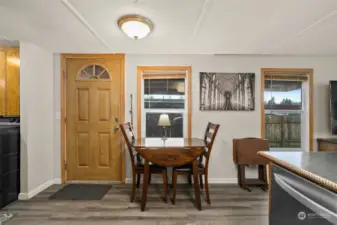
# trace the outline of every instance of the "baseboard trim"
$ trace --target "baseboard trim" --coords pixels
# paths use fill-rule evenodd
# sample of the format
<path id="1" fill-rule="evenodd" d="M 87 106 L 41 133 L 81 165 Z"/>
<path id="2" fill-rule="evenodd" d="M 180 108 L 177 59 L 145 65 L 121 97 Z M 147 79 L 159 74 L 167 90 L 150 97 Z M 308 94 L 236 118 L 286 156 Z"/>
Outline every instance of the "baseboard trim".
<path id="1" fill-rule="evenodd" d="M 237 178 L 209 178 L 208 180 L 210 184 L 237 184 Z M 162 183 L 163 183 L 163 180 L 160 178 L 153 178 L 152 180 L 151 178 L 151 183 L 157 183 L 155 184 Z M 182 184 L 187 183 L 187 179 L 179 179 L 179 176 L 177 182 Z M 132 178 L 126 178 L 125 181 L 126 184 L 131 184 L 132 182 Z M 142 184 L 142 179 L 140 179 L 141 181 Z"/>
<path id="2" fill-rule="evenodd" d="M 18 198 L 20 200 L 26 200 L 30 199 L 47 188 L 54 184 L 61 184 L 61 179 L 52 179 L 54 180 L 50 180 L 42 184 L 36 188 L 27 193 L 19 193 Z"/>
<path id="3" fill-rule="evenodd" d="M 28 200 L 29 198 L 28 197 L 28 193 L 19 193 L 18 198 L 20 200 Z"/>
<path id="4" fill-rule="evenodd" d="M 62 184 L 62 182 L 61 178 L 57 178 L 53 180 L 54 182 L 54 184 Z"/>

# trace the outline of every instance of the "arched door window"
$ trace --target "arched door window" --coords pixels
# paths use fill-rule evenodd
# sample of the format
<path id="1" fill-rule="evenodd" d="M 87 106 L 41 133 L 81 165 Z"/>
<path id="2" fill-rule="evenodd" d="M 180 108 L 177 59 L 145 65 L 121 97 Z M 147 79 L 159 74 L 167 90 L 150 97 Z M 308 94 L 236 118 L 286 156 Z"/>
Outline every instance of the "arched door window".
<path id="1" fill-rule="evenodd" d="M 110 76 L 107 70 L 103 67 L 99 65 L 89 65 L 80 70 L 80 71 L 78 74 L 77 79 L 80 80 L 90 80 L 94 79 L 99 80 L 109 80 L 110 78 Z"/>

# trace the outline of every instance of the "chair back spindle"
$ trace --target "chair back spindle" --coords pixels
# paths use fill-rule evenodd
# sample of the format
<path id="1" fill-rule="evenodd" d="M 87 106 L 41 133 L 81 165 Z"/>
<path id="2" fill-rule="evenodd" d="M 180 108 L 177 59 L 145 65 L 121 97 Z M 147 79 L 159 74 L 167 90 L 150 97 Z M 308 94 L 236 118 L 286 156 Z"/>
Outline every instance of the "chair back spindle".
<path id="1" fill-rule="evenodd" d="M 129 122 L 127 123 L 121 124 L 119 125 L 126 143 L 130 157 L 133 170 L 134 169 L 136 169 L 136 163 L 134 158 L 135 154 L 137 158 L 137 163 L 141 162 L 140 161 L 140 157 L 138 154 L 134 153 L 133 149 L 132 144 L 135 140 L 135 138 L 132 126 Z"/>
<path id="2" fill-rule="evenodd" d="M 219 124 L 214 124 L 210 122 L 209 122 L 206 128 L 204 139 L 206 147 L 206 149 L 203 155 L 205 157 L 206 161 L 206 165 L 208 165 L 208 163 L 212 149 L 217 133 L 220 126 Z M 200 164 L 202 161 L 203 157 L 200 157 L 199 160 Z"/>

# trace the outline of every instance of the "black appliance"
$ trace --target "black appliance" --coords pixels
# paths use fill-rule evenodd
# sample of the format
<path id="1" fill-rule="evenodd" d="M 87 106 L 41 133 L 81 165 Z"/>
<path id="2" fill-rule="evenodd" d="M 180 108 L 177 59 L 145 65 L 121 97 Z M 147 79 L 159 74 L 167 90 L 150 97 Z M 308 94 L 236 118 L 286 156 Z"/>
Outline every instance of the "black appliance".
<path id="1" fill-rule="evenodd" d="M 331 130 L 332 134 L 337 135 L 337 81 L 330 81 L 330 110 L 331 126 Z"/>
<path id="2" fill-rule="evenodd" d="M 10 203 L 18 199 L 18 195 L 20 191 L 20 117 L 0 117 L 0 206 L 1 208 Z"/>
<path id="3" fill-rule="evenodd" d="M 326 225 L 337 224 L 337 193 L 330 191 L 281 167 L 274 164 L 272 168 L 271 191 L 271 201 L 269 223 L 271 225 Z"/>

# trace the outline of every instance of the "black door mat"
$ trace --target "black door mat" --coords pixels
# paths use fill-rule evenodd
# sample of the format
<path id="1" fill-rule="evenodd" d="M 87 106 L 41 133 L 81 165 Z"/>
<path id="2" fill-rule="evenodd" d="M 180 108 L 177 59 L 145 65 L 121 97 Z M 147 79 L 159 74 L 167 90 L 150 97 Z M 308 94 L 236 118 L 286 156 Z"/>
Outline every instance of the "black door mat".
<path id="1" fill-rule="evenodd" d="M 111 188 L 112 187 L 111 185 L 99 184 L 69 184 L 53 194 L 48 198 L 51 200 L 101 200 L 107 193 Z"/>

